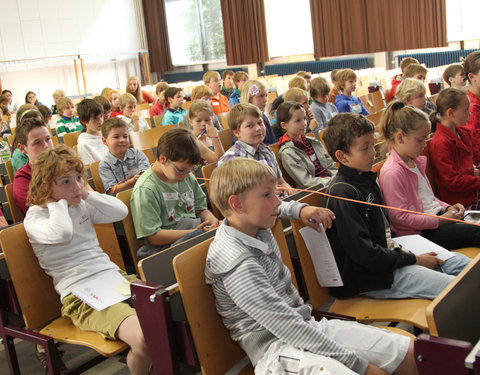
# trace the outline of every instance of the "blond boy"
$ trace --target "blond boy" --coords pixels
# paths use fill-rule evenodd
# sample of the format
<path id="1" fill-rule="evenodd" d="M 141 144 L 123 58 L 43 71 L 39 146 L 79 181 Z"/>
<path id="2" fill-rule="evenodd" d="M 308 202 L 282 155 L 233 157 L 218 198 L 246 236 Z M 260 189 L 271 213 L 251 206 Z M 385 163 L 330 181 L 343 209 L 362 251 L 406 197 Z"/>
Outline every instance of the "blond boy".
<path id="1" fill-rule="evenodd" d="M 217 115 L 230 111 L 229 99 L 220 93 L 221 89 L 222 83 L 221 77 L 219 73 L 215 71 L 207 71 L 203 77 L 204 82 L 212 91 L 212 96 L 211 103 L 213 111 Z"/>
<path id="2" fill-rule="evenodd" d="M 357 113 L 365 116 L 370 114 L 363 105 L 361 101 L 358 97 L 352 96 L 356 89 L 356 85 L 357 77 L 355 73 L 352 69 L 344 69 L 339 72 L 336 76 L 338 86 L 341 93 L 336 98 L 336 106 L 339 113 L 344 112 Z"/>
<path id="3" fill-rule="evenodd" d="M 405 78 L 404 73 L 407 67 L 412 64 L 419 64 L 419 61 L 416 59 L 411 57 L 407 57 L 403 59 L 402 59 L 400 63 L 400 66 L 402 73 L 393 77 L 391 83 L 391 89 L 390 94 L 392 98 L 396 96 L 396 90 L 398 86 L 404 79 Z"/>
<path id="4" fill-rule="evenodd" d="M 128 126 L 129 132 L 137 131 L 141 131 L 150 129 L 150 127 L 144 118 L 139 117 L 137 110 L 137 100 L 132 94 L 126 93 L 120 96 L 120 109 L 123 115 L 116 116 L 122 119 L 126 122 Z"/>
<path id="5" fill-rule="evenodd" d="M 287 373 L 291 371 L 293 365 L 296 373 L 326 373 L 340 375 L 359 373 L 368 375 L 394 373 L 398 375 L 417 374 L 413 354 L 413 346 L 408 338 L 354 322 L 323 319 L 317 323 L 311 315 L 311 305 L 305 304 L 292 283 L 289 269 L 283 264 L 280 251 L 271 231 L 278 217 L 301 219 L 305 224 L 320 231 L 320 222 L 326 228 L 330 228 L 334 217 L 331 211 L 294 202 L 281 202 L 275 194 L 277 180 L 274 172 L 263 164 L 252 160 L 238 158 L 230 161 L 219 167 L 213 172 L 211 182 L 211 199 L 226 218 L 218 229 L 208 251 L 205 270 L 207 284 L 211 284 L 216 300 L 216 308 L 233 340 L 239 343 L 255 368 L 255 374 L 259 375 Z"/>
<path id="6" fill-rule="evenodd" d="M 422 110 L 426 107 L 426 89 L 425 84 L 418 80 L 413 78 L 405 78 L 402 82 L 397 89 L 396 98 L 402 102 L 407 105 L 411 105 Z"/>
<path id="7" fill-rule="evenodd" d="M 465 89 L 466 83 L 466 79 L 464 70 L 462 64 L 450 64 L 445 70 L 442 76 L 443 80 L 451 87 L 462 89 Z"/>
<path id="8" fill-rule="evenodd" d="M 82 131 L 83 128 L 80 122 L 78 117 L 74 116 L 74 107 L 73 103 L 71 99 L 67 97 L 62 97 L 57 102 L 57 110 L 60 117 L 56 123 L 57 136 L 63 136 L 64 134 L 78 131 Z"/>
<path id="9" fill-rule="evenodd" d="M 54 100 L 54 104 L 52 105 L 51 110 L 52 114 L 57 114 L 57 103 L 59 99 L 65 97 L 65 91 L 58 89 L 53 92 L 52 96 Z"/>
<path id="10" fill-rule="evenodd" d="M 404 74 L 404 78 L 412 78 L 417 80 L 423 83 L 425 83 L 426 78 L 428 71 L 423 65 L 417 64 L 410 64 L 405 70 Z M 428 115 L 437 109 L 435 105 L 427 96 L 426 100 L 426 104 L 422 110 Z"/>

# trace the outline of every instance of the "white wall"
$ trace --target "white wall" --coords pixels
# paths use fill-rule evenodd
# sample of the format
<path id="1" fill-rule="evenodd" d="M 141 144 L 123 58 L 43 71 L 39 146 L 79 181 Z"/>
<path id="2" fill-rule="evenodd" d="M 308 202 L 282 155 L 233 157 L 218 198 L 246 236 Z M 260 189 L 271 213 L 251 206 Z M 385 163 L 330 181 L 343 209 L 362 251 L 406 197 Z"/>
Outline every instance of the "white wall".
<path id="1" fill-rule="evenodd" d="M 138 58 L 135 51 L 142 49 L 137 29 L 134 0 L 8 0 L 8 5 L 2 5 L 0 13 L 0 76 L 3 88 L 8 88 L 12 91 L 17 102 L 23 102 L 25 93 L 30 90 L 35 91 L 39 100 L 49 105 L 52 101 L 51 94 L 55 89 L 64 89 L 68 95 L 78 95 L 73 57 L 61 61 L 47 62 L 18 63 L 8 66 L 5 61 L 72 55 L 83 55 L 86 76 L 87 92 L 99 93 L 105 85 L 116 89 L 115 69 L 111 59 L 116 57 L 121 89 L 125 86 L 126 76 L 139 74 Z M 79 61 L 77 61 L 81 92 L 84 93 L 83 83 Z"/>

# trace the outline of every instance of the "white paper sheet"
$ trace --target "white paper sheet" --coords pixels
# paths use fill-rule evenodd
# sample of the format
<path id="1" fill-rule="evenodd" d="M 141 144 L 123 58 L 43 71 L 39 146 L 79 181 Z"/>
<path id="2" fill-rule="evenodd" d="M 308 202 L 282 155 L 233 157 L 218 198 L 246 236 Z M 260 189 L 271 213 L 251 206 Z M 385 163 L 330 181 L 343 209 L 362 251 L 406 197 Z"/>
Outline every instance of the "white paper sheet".
<path id="1" fill-rule="evenodd" d="M 130 295 L 123 294 L 116 290 L 119 286 L 128 281 L 123 277 L 122 277 L 118 271 L 113 270 L 110 272 L 105 272 L 97 278 L 80 285 L 72 290 L 72 293 L 86 303 L 95 310 L 100 311 L 115 304 L 130 298 Z"/>
<path id="2" fill-rule="evenodd" d="M 318 281 L 322 287 L 336 287 L 343 286 L 343 282 L 340 275 L 332 250 L 325 232 L 323 229 L 320 233 L 310 227 L 303 227 L 300 231 L 311 257 L 315 270 Z"/>
<path id="3" fill-rule="evenodd" d="M 480 223 L 480 211 L 478 210 L 466 210 L 465 213 L 463 220 L 467 222 Z"/>
<path id="4" fill-rule="evenodd" d="M 393 241 L 400 245 L 405 249 L 409 250 L 416 255 L 420 255 L 428 253 L 433 252 L 437 253 L 437 258 L 444 260 L 446 260 L 456 255 L 455 254 L 438 245 L 427 239 L 419 235 L 409 235 L 393 238 Z"/>

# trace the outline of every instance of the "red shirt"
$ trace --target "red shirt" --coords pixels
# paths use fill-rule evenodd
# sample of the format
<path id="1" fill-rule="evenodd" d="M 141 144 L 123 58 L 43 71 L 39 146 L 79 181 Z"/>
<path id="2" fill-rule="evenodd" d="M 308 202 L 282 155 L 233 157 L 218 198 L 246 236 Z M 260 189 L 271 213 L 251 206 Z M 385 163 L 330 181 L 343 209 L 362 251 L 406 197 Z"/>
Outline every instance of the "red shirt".
<path id="1" fill-rule="evenodd" d="M 475 165 L 477 165 L 480 161 L 480 98 L 474 94 L 467 90 L 468 95 L 470 99 L 470 116 L 466 125 L 466 128 L 470 130 L 472 136 L 473 154 Z"/>
<path id="2" fill-rule="evenodd" d="M 155 117 L 155 116 L 164 114 L 165 110 L 165 108 L 163 104 L 160 104 L 158 101 L 150 108 L 149 113 L 151 118 Z"/>
<path id="3" fill-rule="evenodd" d="M 13 194 L 14 200 L 19 209 L 24 213 L 26 213 L 28 209 L 26 204 L 29 187 L 32 175 L 32 171 L 29 163 L 28 162 L 15 173 L 13 181 Z"/>
<path id="4" fill-rule="evenodd" d="M 218 97 L 213 96 L 211 100 L 211 104 L 213 109 L 213 112 L 217 115 L 222 114 L 220 113 L 228 112 L 230 111 L 230 107 L 229 103 L 228 98 L 223 95 L 219 93 L 218 92 Z"/>
<path id="5" fill-rule="evenodd" d="M 145 91 L 142 91 L 142 95 L 144 99 L 143 103 L 139 103 L 139 104 L 148 103 L 154 103 L 155 101 L 155 97 L 151 94 Z"/>
<path id="6" fill-rule="evenodd" d="M 391 88 L 390 95 L 392 99 L 395 97 L 396 91 L 397 88 L 402 81 L 403 81 L 402 76 L 403 75 L 398 75 L 394 77 L 393 76 L 391 83 Z"/>

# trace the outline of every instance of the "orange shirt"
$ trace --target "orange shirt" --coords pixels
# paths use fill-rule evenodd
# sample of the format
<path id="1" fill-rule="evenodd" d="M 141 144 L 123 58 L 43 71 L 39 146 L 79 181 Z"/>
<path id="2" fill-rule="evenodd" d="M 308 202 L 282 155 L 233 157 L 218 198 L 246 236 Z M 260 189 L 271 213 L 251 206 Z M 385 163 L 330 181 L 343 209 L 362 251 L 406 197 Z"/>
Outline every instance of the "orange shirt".
<path id="1" fill-rule="evenodd" d="M 218 94 L 217 96 L 213 96 L 211 100 L 211 104 L 213 109 L 213 112 L 217 115 L 225 112 L 229 112 L 230 111 L 230 107 L 229 103 L 228 98 L 223 95 L 219 93 Z"/>

